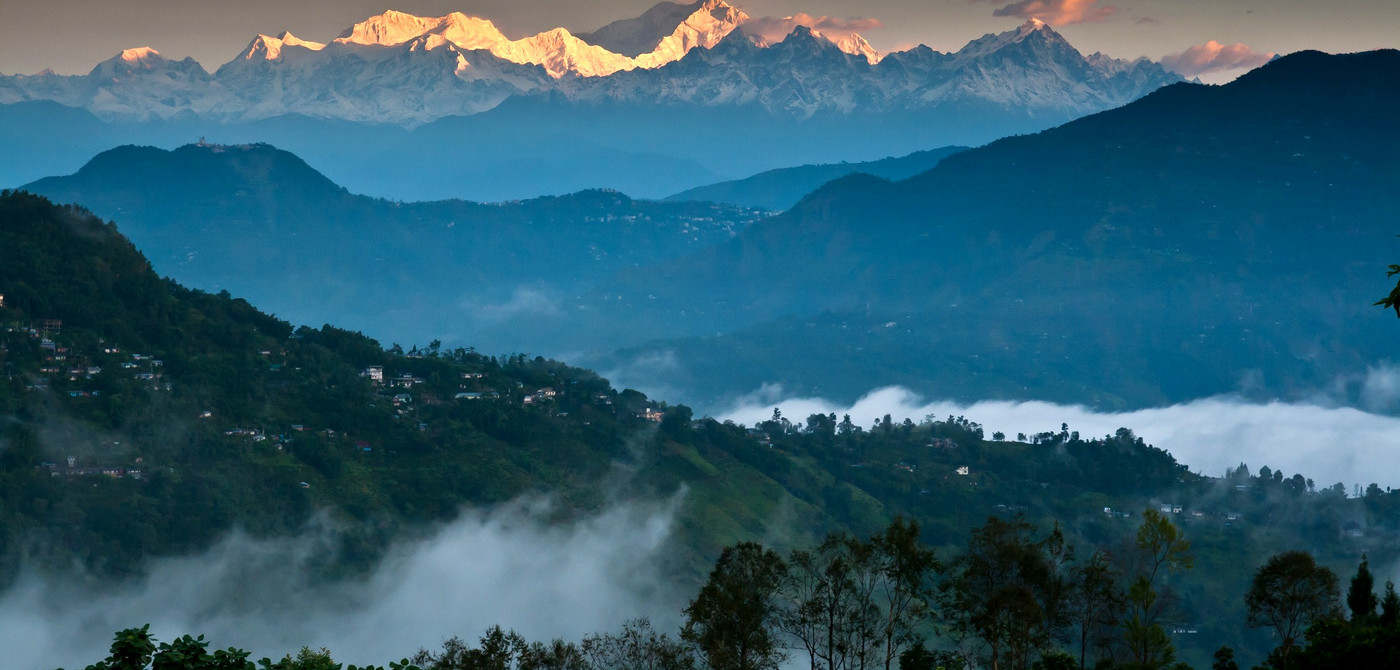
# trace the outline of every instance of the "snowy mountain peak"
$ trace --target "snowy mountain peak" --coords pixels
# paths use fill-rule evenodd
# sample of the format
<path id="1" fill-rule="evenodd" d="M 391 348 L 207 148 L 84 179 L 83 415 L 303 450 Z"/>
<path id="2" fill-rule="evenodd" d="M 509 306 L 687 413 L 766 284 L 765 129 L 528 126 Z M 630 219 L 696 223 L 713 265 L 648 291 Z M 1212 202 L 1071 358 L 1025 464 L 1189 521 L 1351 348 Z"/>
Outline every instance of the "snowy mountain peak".
<path id="1" fill-rule="evenodd" d="M 1075 49 L 1057 32 L 1043 21 L 1033 18 L 1016 29 L 994 34 L 989 33 L 969 43 L 957 53 L 966 56 L 972 56 L 989 54 L 1014 45 L 1046 45 L 1073 50 L 1076 56 L 1080 53 Z"/>
<path id="2" fill-rule="evenodd" d="M 1007 31 L 997 36 L 1007 43 L 1018 43 L 1031 38 L 1038 38 L 1051 41 L 1064 41 L 1062 37 L 1045 22 L 1037 18 L 1031 18 L 1013 31 Z"/>
<path id="3" fill-rule="evenodd" d="M 124 76 L 131 73 L 150 72 L 164 69 L 170 66 L 170 62 L 159 54 L 154 48 L 148 46 L 123 50 L 113 57 L 96 65 L 90 74 L 105 78 Z"/>
<path id="4" fill-rule="evenodd" d="M 638 17 L 616 21 L 590 33 L 582 33 L 577 36 L 589 43 L 632 58 L 665 52 L 673 61 L 694 45 L 706 48 L 712 46 L 739 25 L 748 20 L 748 16 L 723 0 L 702 0 L 689 4 L 661 2 Z M 683 47 L 680 54 L 676 54 L 677 47 Z"/>
<path id="5" fill-rule="evenodd" d="M 123 50 L 117 57 L 122 61 L 130 65 L 136 65 L 139 63 L 147 63 L 154 64 L 165 60 L 154 48 L 148 46 Z"/>
<path id="6" fill-rule="evenodd" d="M 830 36 L 814 29 L 812 33 L 833 43 L 841 50 L 846 53 L 864 58 L 872 65 L 877 64 L 883 56 L 862 36 L 853 32 L 846 36 L 834 39 Z"/>
<path id="7" fill-rule="evenodd" d="M 284 47 L 302 47 L 314 50 L 319 50 L 324 48 L 326 44 L 307 40 L 300 39 L 288 31 L 284 31 L 278 38 Z"/>
<path id="8" fill-rule="evenodd" d="M 440 34 L 462 47 L 471 49 L 484 48 L 506 39 L 489 20 L 470 16 L 457 12 L 440 17 L 421 17 L 395 10 L 389 10 L 350 27 L 333 41 L 339 44 L 393 46 L 405 43 L 429 33 Z M 457 43 L 458 38 L 473 45 Z"/>
<path id="9" fill-rule="evenodd" d="M 793 17 L 777 25 L 790 31 L 785 39 L 748 16 L 724 0 L 698 0 L 689 4 L 661 2 L 638 18 L 615 22 L 582 36 L 560 27 L 512 41 L 490 21 L 458 12 L 431 18 L 391 10 L 351 26 L 330 44 L 307 41 L 290 34 L 259 35 L 212 76 L 193 60 L 168 61 L 150 47 L 126 50 L 98 65 L 89 75 L 70 77 L 0 77 L 0 104 L 41 98 L 87 108 L 107 117 L 139 120 L 188 114 L 211 119 L 261 119 L 286 114 L 410 125 L 486 111 L 515 96 L 562 104 L 596 102 L 758 107 L 780 115 L 805 118 L 818 113 L 921 112 L 947 104 L 990 103 L 1038 118 L 1067 118 L 1116 106 L 1179 78 L 1148 60 L 1120 61 L 1098 53 L 1086 58 L 1043 21 L 1033 19 L 1011 30 L 978 38 L 956 53 L 939 53 L 925 47 L 880 56 L 862 36 L 841 30 L 825 35 Z"/>
<path id="10" fill-rule="evenodd" d="M 493 50 L 501 44 L 509 41 L 490 20 L 466 15 L 460 12 L 455 12 L 435 20 L 437 22 L 427 33 L 438 35 L 460 48 L 470 50 Z"/>
<path id="11" fill-rule="evenodd" d="M 281 59 L 283 49 L 289 47 L 298 47 L 314 51 L 318 51 L 324 48 L 325 44 L 300 39 L 285 30 L 280 36 L 276 37 L 260 34 L 247 46 L 236 60 L 251 61 L 273 61 Z"/>
<path id="12" fill-rule="evenodd" d="M 1038 19 L 1033 18 L 1020 26 L 1015 32 L 1015 42 L 1023 42 L 1035 40 L 1059 45 L 1070 46 L 1068 41 L 1048 24 Z"/>

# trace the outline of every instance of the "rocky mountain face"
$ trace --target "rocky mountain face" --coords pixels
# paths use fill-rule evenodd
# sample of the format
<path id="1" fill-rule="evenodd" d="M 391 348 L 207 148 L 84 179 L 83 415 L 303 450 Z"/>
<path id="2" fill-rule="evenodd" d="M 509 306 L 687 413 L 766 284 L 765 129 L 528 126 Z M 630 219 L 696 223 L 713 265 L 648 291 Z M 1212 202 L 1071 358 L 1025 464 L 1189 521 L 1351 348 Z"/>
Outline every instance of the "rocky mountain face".
<path id="1" fill-rule="evenodd" d="M 478 114 L 516 95 L 581 104 L 674 104 L 719 107 L 756 105 L 771 114 L 804 119 L 819 114 L 890 113 L 946 107 L 992 105 L 1036 117 L 1049 114 L 1077 116 L 1119 106 L 1180 78 L 1150 60 L 1120 61 L 1098 54 L 1086 57 L 1046 25 L 1034 20 L 1015 30 L 978 39 L 952 54 L 921 47 L 881 56 L 859 34 L 834 40 L 803 26 L 773 45 L 743 32 L 748 15 L 721 0 L 706 0 L 687 5 L 661 3 L 638 18 L 613 22 L 592 33 L 574 35 L 562 27 L 512 41 L 486 19 L 458 13 L 424 18 L 391 10 L 356 24 L 325 44 L 287 34 L 257 36 L 235 58 L 210 74 L 193 60 L 171 61 L 149 48 L 127 50 L 80 76 L 41 74 L 0 77 L 0 104 L 44 100 L 86 109 L 107 121 L 143 121 L 192 117 L 221 122 L 245 122 L 285 115 L 414 126 L 445 117 Z"/>

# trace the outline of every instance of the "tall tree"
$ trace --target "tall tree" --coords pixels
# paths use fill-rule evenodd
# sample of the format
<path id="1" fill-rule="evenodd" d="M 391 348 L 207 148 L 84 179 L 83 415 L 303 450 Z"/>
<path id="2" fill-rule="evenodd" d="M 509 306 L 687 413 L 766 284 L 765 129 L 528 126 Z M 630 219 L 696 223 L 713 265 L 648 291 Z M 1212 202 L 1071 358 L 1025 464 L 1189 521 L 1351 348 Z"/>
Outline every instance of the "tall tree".
<path id="1" fill-rule="evenodd" d="M 1034 654 L 1047 647 L 1051 638 L 1051 623 L 1055 618 L 1048 608 L 1056 579 L 1047 547 L 1049 540 L 1034 540 L 1032 526 L 1020 516 L 1008 522 L 992 516 L 983 527 L 973 530 L 967 550 L 954 565 L 951 577 L 942 587 L 941 598 L 946 620 L 954 634 L 963 639 L 980 643 L 983 662 L 994 670 L 1020 670 L 1028 667 Z"/>
<path id="2" fill-rule="evenodd" d="M 789 636 L 798 641 L 806 652 L 811 670 L 834 670 L 848 667 L 847 654 L 853 651 L 849 642 L 852 624 L 858 617 L 855 580 L 850 549 L 856 540 L 845 534 L 831 534 L 812 550 L 795 550 L 791 553 L 781 591 L 786 604 L 779 618 L 779 625 Z"/>
<path id="3" fill-rule="evenodd" d="M 1066 613 L 1079 646 L 1079 668 L 1085 668 L 1087 653 L 1091 646 L 1102 647 L 1109 640 L 1124 612 L 1125 598 L 1119 585 L 1120 576 L 1104 552 L 1096 551 L 1087 562 L 1072 569 L 1066 606 Z"/>
<path id="4" fill-rule="evenodd" d="M 1357 572 L 1352 578 L 1347 596 L 1347 603 L 1353 622 L 1362 623 L 1368 622 L 1375 617 L 1378 602 L 1374 590 L 1374 578 L 1369 570 L 1369 563 L 1367 555 L 1363 553 Z"/>
<path id="5" fill-rule="evenodd" d="M 687 620 L 682 631 L 682 638 L 696 645 L 712 670 L 775 670 L 786 657 L 786 651 L 778 639 L 776 627 L 779 612 L 776 600 L 777 590 L 786 569 L 780 556 L 756 543 L 745 542 L 724 549 L 708 579 L 695 598 L 684 610 Z"/>
<path id="6" fill-rule="evenodd" d="M 1127 600 L 1129 616 L 1125 623 L 1125 637 L 1128 644 L 1131 666 L 1139 670 L 1155 670 L 1169 665 L 1174 658 L 1175 650 L 1162 624 L 1173 603 L 1168 592 L 1160 584 L 1166 575 L 1192 567 L 1193 561 L 1189 543 L 1182 532 L 1163 514 L 1156 510 L 1148 509 L 1138 530 L 1135 542 L 1140 561 L 1136 576 L 1129 587 Z"/>
<path id="7" fill-rule="evenodd" d="M 1393 628 L 1400 619 L 1400 597 L 1397 593 L 1393 581 L 1387 580 L 1384 591 L 1384 594 L 1380 602 L 1381 611 L 1380 618 L 1380 624 L 1384 627 L 1389 628 Z"/>
<path id="8" fill-rule="evenodd" d="M 932 596 L 931 579 L 940 568 L 936 554 L 919 542 L 919 525 L 898 516 L 885 531 L 872 539 L 880 564 L 881 577 L 880 592 L 885 617 L 880 630 L 885 670 L 890 670 L 892 661 L 919 641 L 915 630 L 919 623 L 926 618 Z"/>
<path id="9" fill-rule="evenodd" d="M 1280 640 L 1278 655 L 1282 668 L 1287 666 L 1289 656 L 1303 631 L 1313 622 L 1339 614 L 1339 580 L 1331 570 L 1317 564 L 1311 555 L 1300 551 L 1289 551 L 1271 557 L 1255 574 L 1250 588 L 1246 594 L 1247 621 L 1250 626 L 1271 628 Z"/>

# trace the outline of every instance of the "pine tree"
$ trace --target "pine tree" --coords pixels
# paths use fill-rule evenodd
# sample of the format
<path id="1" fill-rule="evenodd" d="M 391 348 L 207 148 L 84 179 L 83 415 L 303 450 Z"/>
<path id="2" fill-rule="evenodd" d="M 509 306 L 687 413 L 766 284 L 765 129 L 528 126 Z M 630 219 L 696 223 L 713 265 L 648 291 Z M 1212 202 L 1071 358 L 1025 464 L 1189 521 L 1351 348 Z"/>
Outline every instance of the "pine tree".
<path id="1" fill-rule="evenodd" d="M 1370 572 L 1367 555 L 1363 553 L 1356 575 L 1352 578 L 1347 596 L 1347 605 L 1351 612 L 1351 618 L 1353 622 L 1361 623 L 1369 621 L 1375 617 L 1378 603 L 1374 591 L 1374 578 Z"/>
<path id="2" fill-rule="evenodd" d="M 1384 595 L 1380 604 L 1381 609 L 1380 622 L 1383 627 L 1392 628 L 1396 625 L 1397 619 L 1400 619 L 1400 595 L 1397 595 L 1393 582 L 1388 579 L 1385 586 Z"/>

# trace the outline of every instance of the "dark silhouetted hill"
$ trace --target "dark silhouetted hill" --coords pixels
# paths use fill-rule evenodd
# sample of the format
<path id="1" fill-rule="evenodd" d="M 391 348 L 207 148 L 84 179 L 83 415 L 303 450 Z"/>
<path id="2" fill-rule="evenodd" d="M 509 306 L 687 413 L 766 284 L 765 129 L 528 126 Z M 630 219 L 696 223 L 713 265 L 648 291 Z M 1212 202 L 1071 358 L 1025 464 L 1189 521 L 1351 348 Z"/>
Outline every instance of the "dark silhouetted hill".
<path id="1" fill-rule="evenodd" d="M 901 156 L 866 162 L 812 165 L 770 170 L 744 179 L 728 181 L 690 189 L 668 197 L 667 201 L 708 201 L 775 211 L 786 210 L 823 184 L 855 172 L 873 175 L 889 180 L 902 180 L 931 169 L 944 158 L 967 147 L 945 147 Z"/>

